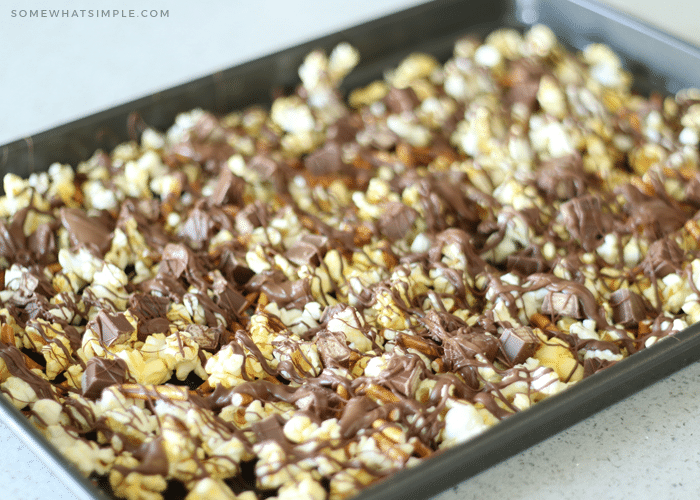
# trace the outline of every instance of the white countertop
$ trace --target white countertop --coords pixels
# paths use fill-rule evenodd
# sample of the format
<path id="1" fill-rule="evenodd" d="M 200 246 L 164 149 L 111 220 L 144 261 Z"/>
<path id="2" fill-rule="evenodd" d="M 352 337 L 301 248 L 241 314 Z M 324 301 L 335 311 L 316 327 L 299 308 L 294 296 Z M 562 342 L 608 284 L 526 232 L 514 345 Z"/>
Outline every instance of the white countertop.
<path id="1" fill-rule="evenodd" d="M 310 1 L 303 2 L 264 0 L 254 2 L 213 0 L 200 4 L 159 0 L 132 2 L 34 0 L 28 3 L 0 7 L 0 144 L 244 61 L 420 2 L 413 0 Z M 514 499 L 663 498 L 698 498 L 700 494 L 700 399 L 697 395 L 700 384 L 700 364 L 695 364 L 532 448 L 443 493 L 435 499 Z M 9 500 L 60 499 L 71 500 L 75 498 L 0 420 L 0 497 Z M 700 1 L 692 5 L 684 0 L 667 0 L 660 5 L 652 0 L 610 0 L 606 2 L 700 45 L 700 32 L 695 24 L 700 17 Z M 170 11 L 168 18 L 142 19 L 116 18 L 20 18 L 19 9 L 154 9 Z"/>

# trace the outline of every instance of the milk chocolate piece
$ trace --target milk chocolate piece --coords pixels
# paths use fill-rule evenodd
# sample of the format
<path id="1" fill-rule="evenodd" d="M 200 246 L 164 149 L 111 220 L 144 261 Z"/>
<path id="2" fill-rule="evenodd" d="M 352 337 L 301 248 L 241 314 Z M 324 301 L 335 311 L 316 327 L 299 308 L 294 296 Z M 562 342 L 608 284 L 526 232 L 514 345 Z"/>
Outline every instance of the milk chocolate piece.
<path id="1" fill-rule="evenodd" d="M 651 240 L 656 240 L 662 238 L 683 226 L 686 219 L 685 213 L 661 199 L 650 199 L 637 204 L 632 205 L 631 213 L 627 222 L 630 232 L 641 232 L 643 236 Z"/>
<path id="2" fill-rule="evenodd" d="M 378 222 L 379 231 L 381 235 L 393 241 L 403 238 L 411 228 L 418 217 L 418 213 L 413 209 L 399 202 L 388 202 Z"/>
<path id="3" fill-rule="evenodd" d="M 200 348 L 209 351 L 213 351 L 218 347 L 219 341 L 223 332 L 221 327 L 210 327 L 203 325 L 192 324 L 186 327 L 185 331 L 190 334 L 192 339 L 198 344 Z"/>
<path id="4" fill-rule="evenodd" d="M 102 256 L 111 246 L 111 234 L 114 227 L 109 215 L 104 214 L 99 217 L 88 216 L 84 211 L 76 208 L 62 208 L 60 212 L 61 223 L 68 232 L 73 245 L 84 245 L 90 249 L 99 251 Z"/>
<path id="5" fill-rule="evenodd" d="M 231 313 L 238 318 L 247 307 L 247 300 L 245 296 L 228 283 L 227 283 L 222 287 L 214 290 L 216 299 L 215 303 L 227 313 Z"/>
<path id="6" fill-rule="evenodd" d="M 57 260 L 57 250 L 56 243 L 53 231 L 49 224 L 45 223 L 39 225 L 35 231 L 27 237 L 27 247 L 35 257 L 36 261 L 41 264 L 47 265 Z"/>
<path id="7" fill-rule="evenodd" d="M 357 115 L 352 115 L 348 116 L 342 117 L 333 124 L 329 126 L 326 132 L 326 137 L 327 141 L 333 141 L 342 144 L 355 141 L 356 135 L 362 126 L 362 121 Z"/>
<path id="8" fill-rule="evenodd" d="M 541 310 L 543 314 L 570 317 L 578 319 L 584 318 L 585 316 L 583 308 L 579 299 L 575 294 L 564 292 L 550 292 L 544 298 Z"/>
<path id="9" fill-rule="evenodd" d="M 524 326 L 523 327 L 511 328 L 506 328 L 500 338 L 503 351 L 507 358 L 513 365 L 522 363 L 534 354 L 540 342 L 538 338 L 530 327 Z"/>
<path id="10" fill-rule="evenodd" d="M 127 365 L 125 361 L 119 358 L 109 359 L 97 357 L 93 357 L 88 360 L 83 377 L 82 386 L 83 396 L 89 399 L 99 399 L 103 390 L 111 385 L 124 383 L 127 379 Z"/>
<path id="11" fill-rule="evenodd" d="M 322 176 L 341 173 L 346 167 L 342 160 L 341 151 L 339 144 L 335 142 L 328 142 L 323 147 L 308 155 L 304 160 L 304 166 L 312 175 Z"/>
<path id="12" fill-rule="evenodd" d="M 209 196 L 208 200 L 211 205 L 218 206 L 226 205 L 230 204 L 237 205 L 241 204 L 243 200 L 242 196 L 245 186 L 245 182 L 240 178 L 234 175 L 229 168 L 222 168 L 220 172 L 212 194 Z"/>
<path id="13" fill-rule="evenodd" d="M 681 269 L 684 258 L 684 253 L 673 239 L 669 238 L 664 238 L 654 242 L 650 245 L 647 253 L 641 264 L 646 274 L 661 279 L 670 274 L 676 272 Z"/>
<path id="14" fill-rule="evenodd" d="M 287 440 L 282 427 L 278 419 L 278 415 L 273 415 L 261 421 L 253 423 L 251 427 L 257 439 L 257 442 L 261 442 L 271 440 L 283 445 L 287 442 Z"/>
<path id="15" fill-rule="evenodd" d="M 317 334 L 315 342 L 322 360 L 325 367 L 330 367 L 339 366 L 350 369 L 361 356 L 358 352 L 350 348 L 347 343 L 347 340 L 344 334 L 337 332 L 331 332 L 327 330 L 323 330 Z"/>
<path id="16" fill-rule="evenodd" d="M 89 325 L 98 336 L 102 344 L 106 346 L 127 342 L 130 338 L 132 333 L 134 332 L 134 328 L 123 313 L 110 313 L 103 309 L 97 315 L 93 321 Z"/>
<path id="17" fill-rule="evenodd" d="M 384 99 L 386 106 L 392 113 L 399 114 L 412 111 L 412 110 L 421 103 L 414 90 L 409 87 L 402 89 L 392 87 Z"/>
<path id="18" fill-rule="evenodd" d="M 320 260 L 328 249 L 328 238 L 322 235 L 308 234 L 303 236 L 286 251 L 285 255 L 288 260 L 298 265 L 307 265 L 317 266 L 320 264 Z"/>
<path id="19" fill-rule="evenodd" d="M 248 167 L 258 173 L 263 180 L 269 180 L 274 176 L 278 169 L 278 165 L 276 161 L 269 156 L 263 154 L 259 154 L 252 157 L 248 163 Z"/>
<path id="20" fill-rule="evenodd" d="M 634 327 L 646 317 L 646 309 L 642 297 L 626 288 L 622 288 L 612 293 L 609 301 L 613 311 L 613 321 L 626 327 Z"/>
<path id="21" fill-rule="evenodd" d="M 192 243 L 195 248 L 202 248 L 203 244 L 208 241 L 213 234 L 214 222 L 209 214 L 208 214 L 196 206 L 190 213 L 182 227 L 180 234 L 188 239 Z"/>
<path id="22" fill-rule="evenodd" d="M 310 289 L 309 280 L 305 279 L 293 281 L 276 282 L 269 280 L 262 285 L 261 290 L 271 301 L 276 302 L 279 307 L 303 308 L 305 304 L 313 300 Z"/>
<path id="23" fill-rule="evenodd" d="M 590 195 L 585 195 L 570 200 L 562 204 L 560 212 L 563 217 L 563 221 L 572 236 L 580 241 L 584 249 L 588 252 L 593 251 L 603 240 L 607 231 L 605 227 L 599 199 Z"/>

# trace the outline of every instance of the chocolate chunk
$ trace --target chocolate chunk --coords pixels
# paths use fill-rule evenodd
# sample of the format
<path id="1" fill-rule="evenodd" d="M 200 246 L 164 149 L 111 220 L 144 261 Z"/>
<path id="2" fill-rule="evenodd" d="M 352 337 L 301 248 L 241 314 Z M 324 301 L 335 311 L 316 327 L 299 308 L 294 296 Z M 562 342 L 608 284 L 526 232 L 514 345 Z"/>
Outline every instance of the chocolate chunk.
<path id="1" fill-rule="evenodd" d="M 33 255 L 38 263 L 46 265 L 57 261 L 57 248 L 53 230 L 49 224 L 45 223 L 38 226 L 36 230 L 27 238 L 27 247 Z"/>
<path id="2" fill-rule="evenodd" d="M 134 453 L 134 457 L 142 462 L 132 470 L 135 472 L 145 475 L 150 475 L 167 476 L 169 471 L 169 461 L 163 445 L 163 437 L 159 436 L 141 445 Z"/>
<path id="3" fill-rule="evenodd" d="M 229 168 L 225 167 L 220 170 L 220 172 L 212 194 L 208 198 L 209 203 L 215 206 L 219 206 L 231 204 L 236 205 L 242 204 L 243 199 L 242 197 L 245 186 L 245 182 L 240 178 L 234 175 Z"/>
<path id="4" fill-rule="evenodd" d="M 255 228 L 266 225 L 269 218 L 268 214 L 268 210 L 265 204 L 257 200 L 256 202 L 246 206 L 236 214 L 236 228 L 240 233 L 245 234 L 251 233 Z"/>
<path id="5" fill-rule="evenodd" d="M 204 211 L 197 207 L 190 211 L 190 213 L 180 231 L 180 235 L 188 239 L 195 248 L 201 248 L 205 242 L 209 240 L 213 234 L 214 223 L 211 217 Z"/>
<path id="6" fill-rule="evenodd" d="M 384 99 L 385 104 L 391 113 L 400 114 L 404 112 L 409 112 L 419 105 L 420 101 L 413 89 L 409 87 L 402 89 L 392 87 Z"/>
<path id="7" fill-rule="evenodd" d="M 505 329 L 500 338 L 501 343 L 504 354 L 513 365 L 522 363 L 534 354 L 540 342 L 539 338 L 534 333 L 530 327 L 524 326 L 522 327 Z"/>
<path id="8" fill-rule="evenodd" d="M 311 294 L 310 287 L 308 279 L 301 279 L 303 280 L 277 282 L 269 280 L 264 283 L 261 288 L 261 292 L 265 293 L 269 300 L 276 303 L 280 307 L 284 307 L 301 308 L 309 302 L 314 300 Z"/>
<path id="9" fill-rule="evenodd" d="M 494 360 L 497 354 L 499 345 L 497 339 L 492 335 L 484 333 L 474 333 L 470 334 L 466 334 L 472 344 L 478 347 L 481 353 L 487 360 L 492 361 Z"/>
<path id="10" fill-rule="evenodd" d="M 138 340 L 143 341 L 149 335 L 156 333 L 163 333 L 168 334 L 170 331 L 170 321 L 166 318 L 152 318 L 139 323 L 138 330 Z"/>
<path id="11" fill-rule="evenodd" d="M 621 288 L 610 295 L 610 305 L 613 311 L 613 321 L 626 327 L 634 327 L 646 317 L 646 310 L 644 302 L 641 296 L 625 288 Z"/>
<path id="12" fill-rule="evenodd" d="M 251 158 L 248 163 L 248 168 L 258 173 L 262 179 L 267 180 L 272 178 L 278 170 L 278 163 L 268 155 L 258 154 Z"/>
<path id="13" fill-rule="evenodd" d="M 320 264 L 320 260 L 328 249 L 328 238 L 321 235 L 307 234 L 303 236 L 288 249 L 285 255 L 288 260 L 298 265 L 307 265 L 317 266 Z"/>
<path id="14" fill-rule="evenodd" d="M 315 342 L 322 360 L 324 367 L 334 367 L 338 366 L 349 369 L 360 359 L 361 355 L 347 345 L 347 340 L 344 334 L 337 332 L 331 332 L 327 330 L 322 330 L 317 335 Z"/>
<path id="15" fill-rule="evenodd" d="M 309 154 L 304 160 L 304 166 L 312 175 L 322 176 L 341 173 L 346 167 L 342 160 L 341 148 L 339 144 L 335 142 L 327 142 L 323 147 Z"/>
<path id="16" fill-rule="evenodd" d="M 166 298 L 148 294 L 136 293 L 129 298 L 129 310 L 138 320 L 138 339 L 143 342 L 148 335 L 155 333 L 165 333 L 169 332 L 170 323 L 166 316 L 168 305 L 171 302 Z"/>
<path id="17" fill-rule="evenodd" d="M 28 263 L 30 257 L 26 249 L 26 238 L 24 234 L 23 228 L 25 217 L 22 217 L 18 212 L 13 218 L 12 223 L 8 225 L 0 219 L 0 257 L 4 257 L 10 262 Z"/>
<path id="18" fill-rule="evenodd" d="M 221 338 L 223 332 L 221 327 L 210 327 L 202 325 L 192 324 L 187 326 L 185 330 L 198 345 L 202 349 L 209 351 L 213 351 L 218 347 L 220 338 Z"/>
<path id="19" fill-rule="evenodd" d="M 200 262 L 200 256 L 196 255 L 193 251 L 183 244 L 168 243 L 163 252 L 161 264 L 158 273 L 158 277 L 178 278 L 185 274 L 192 276 L 205 274 L 205 270 Z"/>
<path id="20" fill-rule="evenodd" d="M 696 209 L 700 207 L 700 173 L 696 173 L 687 183 L 685 189 L 685 194 L 684 201 L 693 205 Z"/>
<path id="21" fill-rule="evenodd" d="M 331 141 L 343 144 L 355 141 L 356 135 L 362 126 L 362 120 L 356 115 L 352 115 L 348 116 L 342 117 L 328 127 L 326 134 L 327 141 Z"/>
<path id="22" fill-rule="evenodd" d="M 165 318 L 167 311 L 168 305 L 170 301 L 166 298 L 148 294 L 136 293 L 129 298 L 129 310 L 140 320 L 145 320 L 157 318 Z"/>
<path id="23" fill-rule="evenodd" d="M 588 180 L 584 171 L 581 156 L 574 154 L 546 161 L 536 173 L 536 184 L 539 189 L 544 192 L 546 198 L 550 200 L 569 200 L 573 198 L 584 196 L 586 192 L 588 184 Z"/>
<path id="24" fill-rule="evenodd" d="M 223 286 L 214 288 L 215 297 L 216 297 L 215 303 L 224 310 L 226 316 L 230 318 L 234 317 L 239 318 L 248 305 L 248 302 L 245 296 L 243 295 L 232 286 L 227 283 Z"/>
<path id="25" fill-rule="evenodd" d="M 393 241 L 398 240 L 404 237 L 412 227 L 418 217 L 418 213 L 413 209 L 399 202 L 390 202 L 386 204 L 383 212 L 378 221 L 378 227 L 381 235 Z"/>
<path id="26" fill-rule="evenodd" d="M 683 267 L 684 253 L 674 240 L 670 238 L 664 238 L 654 242 L 650 245 L 647 253 L 641 264 L 642 268 L 647 275 L 661 279 L 670 274 L 678 271 Z"/>
<path id="27" fill-rule="evenodd" d="M 508 255 L 506 262 L 506 266 L 509 271 L 515 271 L 525 276 L 528 276 L 532 274 L 545 272 L 548 267 L 546 262 L 543 258 L 512 255 Z"/>
<path id="28" fill-rule="evenodd" d="M 607 233 L 603 218 L 599 199 L 590 195 L 585 195 L 573 199 L 562 204 L 560 213 L 563 217 L 563 221 L 572 236 L 580 241 L 584 249 L 588 252 L 593 251 L 603 240 Z"/>
<path id="29" fill-rule="evenodd" d="M 410 353 L 402 356 L 396 355 L 392 356 L 387 368 L 383 372 L 381 376 L 386 378 L 384 385 L 395 393 L 410 398 L 414 395 L 420 381 L 423 363 L 419 357 L 415 354 Z"/>
<path id="30" fill-rule="evenodd" d="M 93 321 L 88 325 L 98 336 L 102 345 L 109 346 L 116 344 L 127 342 L 134 331 L 134 328 L 123 313 L 110 313 L 103 309 L 97 315 Z"/>
<path id="31" fill-rule="evenodd" d="M 279 421 L 277 415 L 273 415 L 261 421 L 253 423 L 251 427 L 257 438 L 257 442 L 261 442 L 271 440 L 279 444 L 283 444 L 288 441 L 284 433 L 282 426 Z"/>
<path id="32" fill-rule="evenodd" d="M 82 382 L 82 392 L 84 397 L 95 400 L 100 398 L 103 389 L 115 384 L 123 384 L 127 379 L 127 365 L 125 361 L 119 358 L 111 359 L 96 357 L 88 359 Z"/>
<path id="33" fill-rule="evenodd" d="M 104 214 L 99 217 L 95 217 L 89 216 L 82 210 L 74 208 L 62 208 L 60 212 L 61 223 L 68 232 L 73 245 L 85 245 L 89 250 L 98 251 L 102 256 L 111 247 L 111 234 L 114 228 L 113 222 L 108 214 Z"/>
<path id="34" fill-rule="evenodd" d="M 640 231 L 645 237 L 651 240 L 656 240 L 662 238 L 683 226 L 686 220 L 685 214 L 682 211 L 660 199 L 652 199 L 633 206 L 627 224 L 631 232 Z"/>
<path id="35" fill-rule="evenodd" d="M 575 294 L 564 292 L 550 292 L 544 298 L 541 310 L 543 314 L 570 317 L 578 319 L 584 318 L 585 316 L 583 308 L 579 299 Z"/>

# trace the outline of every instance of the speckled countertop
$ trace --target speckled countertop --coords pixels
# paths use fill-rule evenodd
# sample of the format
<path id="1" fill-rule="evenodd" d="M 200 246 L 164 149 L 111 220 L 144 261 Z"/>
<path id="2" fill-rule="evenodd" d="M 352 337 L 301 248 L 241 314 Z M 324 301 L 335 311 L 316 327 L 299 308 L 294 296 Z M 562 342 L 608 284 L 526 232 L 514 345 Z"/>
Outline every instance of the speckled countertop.
<path id="1" fill-rule="evenodd" d="M 208 1 L 207 6 L 162 0 L 144 0 L 118 5 L 105 1 L 36 0 L 16 6 L 5 3 L 0 9 L 0 110 L 0 144 L 178 83 L 377 16 L 419 3 L 415 0 L 365 0 L 349 2 L 310 0 L 303 2 L 268 0 L 253 2 Z M 700 364 L 695 364 L 438 496 L 435 500 L 480 499 L 527 499 L 652 498 L 677 499 L 700 498 L 700 397 Z M 76 498 L 0 420 L 0 498 L 8 500 L 72 500 Z M 700 15 L 700 2 L 691 3 L 684 0 L 610 0 L 606 2 L 699 45 L 700 33 L 695 24 Z M 169 9 L 168 19 L 24 19 L 12 16 L 12 9 L 99 9 Z"/>

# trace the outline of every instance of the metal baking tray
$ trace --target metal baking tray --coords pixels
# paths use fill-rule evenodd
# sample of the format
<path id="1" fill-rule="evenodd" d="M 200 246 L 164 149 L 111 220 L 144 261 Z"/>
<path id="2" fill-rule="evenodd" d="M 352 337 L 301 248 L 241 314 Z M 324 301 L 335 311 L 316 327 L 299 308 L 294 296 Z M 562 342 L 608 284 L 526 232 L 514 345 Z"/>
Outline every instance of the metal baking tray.
<path id="1" fill-rule="evenodd" d="M 88 158 L 98 148 L 109 150 L 121 142 L 136 138 L 146 125 L 163 130 L 170 126 L 179 112 L 199 107 L 221 114 L 253 104 L 269 104 L 274 91 L 292 88 L 297 82 L 296 69 L 308 52 L 319 47 L 328 50 L 341 41 L 351 42 L 361 52 L 361 63 L 343 83 L 346 89 L 367 83 L 415 50 L 429 52 L 443 60 L 449 58 L 455 38 L 468 33 L 484 35 L 499 27 L 525 28 L 538 22 L 548 25 L 568 48 L 578 50 L 593 42 L 604 42 L 620 55 L 627 69 L 634 74 L 636 87 L 642 94 L 654 90 L 668 95 L 686 87 L 700 86 L 700 49 L 621 13 L 587 0 L 448 0 L 428 3 L 314 40 L 98 113 L 0 147 L 0 176 L 10 171 L 22 176 L 47 169 L 54 161 L 73 164 Z M 509 418 L 470 441 L 440 453 L 416 467 L 397 474 L 361 492 L 360 499 L 428 498 L 543 440 L 700 359 L 700 324 L 696 324 L 582 381 L 566 391 Z M 108 498 L 95 482 L 78 473 L 5 398 L 0 398 L 0 418 L 26 443 L 65 486 L 79 498 Z"/>

